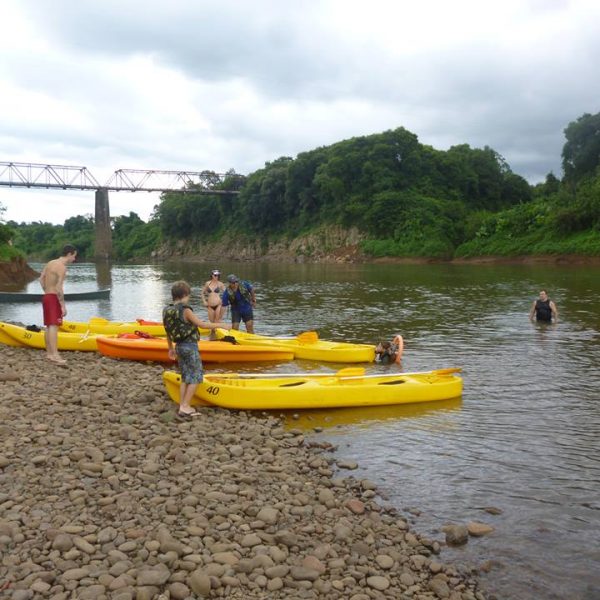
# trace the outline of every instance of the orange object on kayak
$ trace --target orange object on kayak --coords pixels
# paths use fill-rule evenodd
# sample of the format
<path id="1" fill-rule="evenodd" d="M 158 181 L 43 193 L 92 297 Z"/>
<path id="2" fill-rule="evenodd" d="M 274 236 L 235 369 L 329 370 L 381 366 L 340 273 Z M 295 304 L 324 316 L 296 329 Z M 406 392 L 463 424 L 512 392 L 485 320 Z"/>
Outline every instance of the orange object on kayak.
<path id="1" fill-rule="evenodd" d="M 393 338 L 393 342 L 396 346 L 398 350 L 397 351 L 394 362 L 397 364 L 401 364 L 401 359 L 403 352 L 404 347 L 403 344 L 403 340 L 402 335 L 398 334 Z"/>
<path id="2" fill-rule="evenodd" d="M 151 361 L 169 363 L 173 362 L 168 355 L 168 344 L 166 338 L 144 338 L 131 334 L 124 334 L 128 337 L 104 336 L 98 336 L 96 339 L 99 352 L 106 356 L 141 361 Z M 286 348 L 231 344 L 227 342 L 200 340 L 198 344 L 203 362 L 244 362 L 267 361 L 285 361 L 294 359 L 293 352 Z"/>

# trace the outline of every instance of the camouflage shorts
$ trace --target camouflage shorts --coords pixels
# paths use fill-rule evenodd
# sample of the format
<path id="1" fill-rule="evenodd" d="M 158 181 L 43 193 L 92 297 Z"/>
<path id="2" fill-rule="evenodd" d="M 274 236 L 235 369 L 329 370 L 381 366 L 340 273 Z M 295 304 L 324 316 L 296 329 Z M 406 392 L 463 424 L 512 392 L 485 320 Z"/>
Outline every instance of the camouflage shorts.
<path id="1" fill-rule="evenodd" d="M 203 367 L 200 356 L 197 342 L 184 342 L 176 344 L 176 351 L 178 359 L 178 363 L 182 376 L 182 381 L 187 384 L 197 384 L 203 382 Z"/>

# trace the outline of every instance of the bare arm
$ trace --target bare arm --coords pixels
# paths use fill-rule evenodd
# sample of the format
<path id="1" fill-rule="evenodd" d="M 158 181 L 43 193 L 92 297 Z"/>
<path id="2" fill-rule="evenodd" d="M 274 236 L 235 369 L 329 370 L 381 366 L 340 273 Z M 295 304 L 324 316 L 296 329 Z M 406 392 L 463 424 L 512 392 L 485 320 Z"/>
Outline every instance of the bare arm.
<path id="1" fill-rule="evenodd" d="M 536 301 L 534 301 L 531 308 L 529 315 L 530 320 L 533 320 L 534 318 L 535 313 Z"/>
<path id="2" fill-rule="evenodd" d="M 166 339 L 167 337 L 168 349 L 168 355 L 171 360 L 176 360 L 176 352 L 171 338 L 167 331 Z"/>
<path id="3" fill-rule="evenodd" d="M 553 316 L 555 322 L 558 322 L 558 311 L 556 306 L 554 302 L 552 300 L 550 303 L 550 307 L 552 312 L 552 316 Z"/>
<path id="4" fill-rule="evenodd" d="M 62 317 L 66 316 L 67 312 L 65 303 L 64 298 L 64 282 L 66 275 L 66 267 L 61 264 L 62 268 L 58 270 L 57 277 L 58 275 L 57 291 L 56 291 L 59 302 L 62 308 Z"/>
<path id="5" fill-rule="evenodd" d="M 227 325 L 224 323 L 213 323 L 201 320 L 195 315 L 191 309 L 186 308 L 183 314 L 184 318 L 187 322 L 191 323 L 196 326 L 201 328 L 214 330 L 220 328 L 227 329 Z"/>
<path id="6" fill-rule="evenodd" d="M 209 283 L 211 282 L 206 282 L 201 291 L 200 298 L 204 306 L 207 306 L 207 300 L 209 292 Z"/>

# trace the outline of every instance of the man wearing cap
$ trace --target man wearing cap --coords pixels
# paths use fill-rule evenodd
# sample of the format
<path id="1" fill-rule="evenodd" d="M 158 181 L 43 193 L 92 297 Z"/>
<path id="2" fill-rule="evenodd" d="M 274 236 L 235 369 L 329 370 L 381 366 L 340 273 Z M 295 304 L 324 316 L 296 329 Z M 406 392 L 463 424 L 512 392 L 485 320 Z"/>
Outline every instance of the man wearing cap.
<path id="1" fill-rule="evenodd" d="M 252 285 L 246 281 L 240 281 L 236 275 L 230 274 L 227 278 L 228 284 L 222 295 L 222 307 L 231 306 L 232 329 L 239 330 L 240 323 L 243 319 L 248 333 L 254 333 L 253 322 L 253 309 L 256 305 L 255 291 Z"/>

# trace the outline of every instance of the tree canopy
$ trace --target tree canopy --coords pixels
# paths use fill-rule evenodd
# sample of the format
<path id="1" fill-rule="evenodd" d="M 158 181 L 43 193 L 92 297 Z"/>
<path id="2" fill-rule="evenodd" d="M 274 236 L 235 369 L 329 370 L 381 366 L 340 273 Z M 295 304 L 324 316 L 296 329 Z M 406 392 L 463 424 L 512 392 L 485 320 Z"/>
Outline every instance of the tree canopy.
<path id="1" fill-rule="evenodd" d="M 403 128 L 377 134 L 354 138 L 299 154 L 296 158 L 280 157 L 247 177 L 238 196 L 204 196 L 174 192 L 163 195 L 158 211 L 161 230 L 166 239 L 187 239 L 210 235 L 217 237 L 225 231 L 236 232 L 257 236 L 272 235 L 292 235 L 327 223 L 358 227 L 366 236 L 406 242 L 407 230 L 419 230 L 418 240 L 426 233 L 438 239 L 438 252 L 448 253 L 459 242 L 464 231 L 459 219 L 467 212 L 481 210 L 496 211 L 531 199 L 531 188 L 525 180 L 512 172 L 504 159 L 491 148 L 475 149 L 465 144 L 441 151 L 420 143 L 416 135 Z M 416 239 L 412 251 L 420 247 Z"/>
<path id="2" fill-rule="evenodd" d="M 298 154 L 294 159 L 284 155 L 245 177 L 230 169 L 224 180 L 207 170 L 200 184 L 190 184 L 185 191 L 164 193 L 149 223 L 144 223 L 135 213 L 111 219 L 116 259 L 148 256 L 161 244 L 173 245 L 180 240 L 218 240 L 227 234 L 256 241 L 295 236 L 327 225 L 358 228 L 363 235 L 362 249 L 373 255 L 445 257 L 496 254 L 507 255 L 565 251 L 600 255 L 600 114 L 584 114 L 566 127 L 563 154 L 564 177 L 560 179 L 550 172 L 544 182 L 532 187 L 524 178 L 513 172 L 504 158 L 490 147 L 474 148 L 462 143 L 443 151 L 420 143 L 416 135 L 402 127 L 377 134 L 353 138 Z M 94 222 L 91 216 L 75 216 L 60 226 L 44 223 L 18 224 L 10 222 L 0 235 L 14 235 L 15 244 L 29 255 L 53 255 L 67 240 L 77 245 L 83 257 L 93 255 Z"/>

